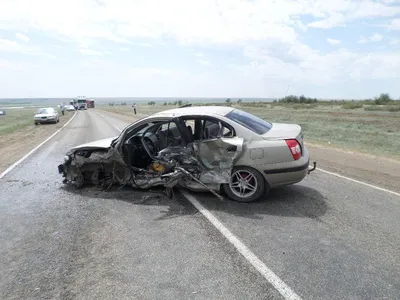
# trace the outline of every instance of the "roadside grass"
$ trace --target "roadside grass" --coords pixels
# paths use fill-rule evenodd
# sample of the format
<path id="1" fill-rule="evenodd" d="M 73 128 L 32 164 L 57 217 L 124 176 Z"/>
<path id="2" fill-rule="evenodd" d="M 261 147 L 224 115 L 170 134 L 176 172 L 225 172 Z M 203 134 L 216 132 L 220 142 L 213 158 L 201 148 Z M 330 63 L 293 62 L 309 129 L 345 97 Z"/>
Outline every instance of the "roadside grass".
<path id="1" fill-rule="evenodd" d="M 369 111 L 382 111 L 395 112 L 399 112 L 400 110 L 400 105 L 372 105 L 370 106 L 364 107 L 364 110 Z"/>
<path id="2" fill-rule="evenodd" d="M 23 128 L 34 124 L 34 120 L 33 116 L 38 108 L 36 107 L 30 107 L 18 109 L 7 109 L 5 106 L 6 115 L 0 115 L 0 136 L 12 133 Z M 59 114 L 61 117 L 61 110 L 58 109 Z"/>
<path id="3" fill-rule="evenodd" d="M 347 102 L 342 105 L 342 107 L 345 109 L 352 109 L 363 108 L 363 103 L 355 102 Z"/>
<path id="4" fill-rule="evenodd" d="M 27 126 L 33 124 L 33 118 L 35 109 L 29 108 L 24 108 L 22 109 L 8 109 L 5 115 L 0 116 L 0 135 L 8 134 Z"/>
<path id="5" fill-rule="evenodd" d="M 248 103 L 243 104 L 230 104 L 231 106 L 239 108 L 251 113 L 271 122 L 294 123 L 298 124 L 302 126 L 306 142 L 336 147 L 348 150 L 388 157 L 396 159 L 400 159 L 400 152 L 395 150 L 400 148 L 400 114 L 398 110 L 393 111 L 377 110 L 366 110 L 362 107 L 347 109 L 340 105 L 299 104 L 263 103 L 257 103 L 253 106 Z M 172 105 L 165 105 L 161 104 L 149 105 L 142 104 L 137 106 L 139 116 L 152 114 L 156 112 L 177 107 Z M 134 116 L 132 108 L 128 106 L 97 106 L 101 109 L 124 115 Z M 227 105 L 224 103 L 218 103 L 218 105 Z"/>

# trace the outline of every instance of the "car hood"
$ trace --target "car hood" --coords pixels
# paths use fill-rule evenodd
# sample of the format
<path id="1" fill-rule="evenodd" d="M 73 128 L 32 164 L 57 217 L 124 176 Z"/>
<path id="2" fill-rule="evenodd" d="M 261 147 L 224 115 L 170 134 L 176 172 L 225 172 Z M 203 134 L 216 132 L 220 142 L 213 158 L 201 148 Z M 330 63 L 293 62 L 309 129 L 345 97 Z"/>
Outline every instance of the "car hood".
<path id="1" fill-rule="evenodd" d="M 113 140 L 119 136 L 115 136 L 113 137 L 108 138 L 100 140 L 99 140 L 84 144 L 79 145 L 74 147 L 69 150 L 69 153 L 79 149 L 79 150 L 98 149 L 106 149 L 110 147 L 112 140 Z"/>
<path id="2" fill-rule="evenodd" d="M 106 149 L 111 146 L 111 141 L 118 137 L 119 136 L 115 136 L 92 142 L 76 146 L 72 148 L 71 149 L 71 150 L 84 149 L 100 149 L 98 148 Z"/>
<path id="3" fill-rule="evenodd" d="M 266 133 L 262 136 L 266 139 L 273 139 L 280 138 L 284 139 L 291 138 L 296 138 L 301 134 L 302 130 L 301 126 L 300 126 L 296 124 L 276 123 L 272 123 L 272 128 Z"/>

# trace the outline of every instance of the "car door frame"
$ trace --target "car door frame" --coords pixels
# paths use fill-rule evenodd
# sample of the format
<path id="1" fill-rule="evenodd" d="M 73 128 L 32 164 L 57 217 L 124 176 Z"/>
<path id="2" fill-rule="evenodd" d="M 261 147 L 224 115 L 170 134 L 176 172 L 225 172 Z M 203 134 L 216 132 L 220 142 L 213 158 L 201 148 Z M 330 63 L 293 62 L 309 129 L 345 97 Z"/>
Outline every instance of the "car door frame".
<path id="1" fill-rule="evenodd" d="M 219 136 L 209 139 L 204 139 L 203 137 L 199 140 L 194 140 L 193 143 L 197 157 L 196 157 L 202 168 L 202 172 L 200 179 L 204 184 L 225 183 L 229 183 L 231 178 L 231 172 L 235 163 L 239 158 L 243 151 L 243 147 L 244 139 L 236 136 L 236 132 L 234 127 L 223 120 L 216 117 L 205 115 L 187 115 L 179 117 L 183 120 L 181 121 L 190 120 L 195 120 L 195 125 L 197 120 L 207 121 L 206 120 L 214 121 L 220 125 L 219 135 L 222 131 L 221 125 L 232 131 L 232 137 L 227 137 Z M 219 153 L 209 154 L 207 155 L 205 152 L 210 149 L 219 150 Z M 203 121 L 201 131 L 204 137 L 204 123 Z M 194 131 L 195 129 L 194 136 L 198 129 L 195 126 Z M 185 126 L 184 130 L 188 131 Z M 215 164 L 219 161 L 219 165 Z"/>

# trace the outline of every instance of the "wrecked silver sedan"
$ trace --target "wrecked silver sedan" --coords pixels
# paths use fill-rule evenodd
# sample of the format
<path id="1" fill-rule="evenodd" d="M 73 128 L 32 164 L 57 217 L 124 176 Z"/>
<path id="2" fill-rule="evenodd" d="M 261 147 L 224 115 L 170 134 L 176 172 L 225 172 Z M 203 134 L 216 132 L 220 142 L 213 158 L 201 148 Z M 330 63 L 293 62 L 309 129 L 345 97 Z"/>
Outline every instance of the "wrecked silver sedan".
<path id="1" fill-rule="evenodd" d="M 79 188 L 86 184 L 94 184 L 108 187 L 114 184 L 131 186 L 135 188 L 146 189 L 163 185 L 170 196 L 173 187 L 178 186 L 197 191 L 210 191 L 220 198 L 219 192 L 223 192 L 230 198 L 237 201 L 248 202 L 260 199 L 270 188 L 300 182 L 309 172 L 309 154 L 303 144 L 301 127 L 297 125 L 269 123 L 241 110 L 230 107 L 218 106 L 206 106 L 204 107 L 184 107 L 163 111 L 137 121 L 125 128 L 118 137 L 103 140 L 82 145 L 70 149 L 66 154 L 64 163 L 58 166 L 59 172 L 65 177 L 64 183 L 72 184 Z"/>

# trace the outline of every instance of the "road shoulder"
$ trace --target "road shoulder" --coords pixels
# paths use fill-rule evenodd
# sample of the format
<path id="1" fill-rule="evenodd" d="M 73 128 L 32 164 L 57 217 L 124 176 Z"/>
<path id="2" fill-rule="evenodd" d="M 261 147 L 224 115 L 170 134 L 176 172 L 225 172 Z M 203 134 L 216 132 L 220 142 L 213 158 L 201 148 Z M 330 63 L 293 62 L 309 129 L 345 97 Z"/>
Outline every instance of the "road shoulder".
<path id="1" fill-rule="evenodd" d="M 400 192 L 400 162 L 392 159 L 343 150 L 335 148 L 330 148 L 320 145 L 305 143 L 310 153 L 312 161 L 317 161 L 317 168 L 319 167 L 325 170 L 332 172 L 361 181 L 397 192 Z"/>
<path id="2" fill-rule="evenodd" d="M 60 121 L 56 124 L 52 124 L 34 125 L 32 119 L 32 124 L 9 134 L 2 135 L 0 138 L 0 174 L 19 159 L 41 143 L 58 130 L 62 128 L 73 116 L 75 112 L 67 112 L 64 116 L 60 116 Z"/>

